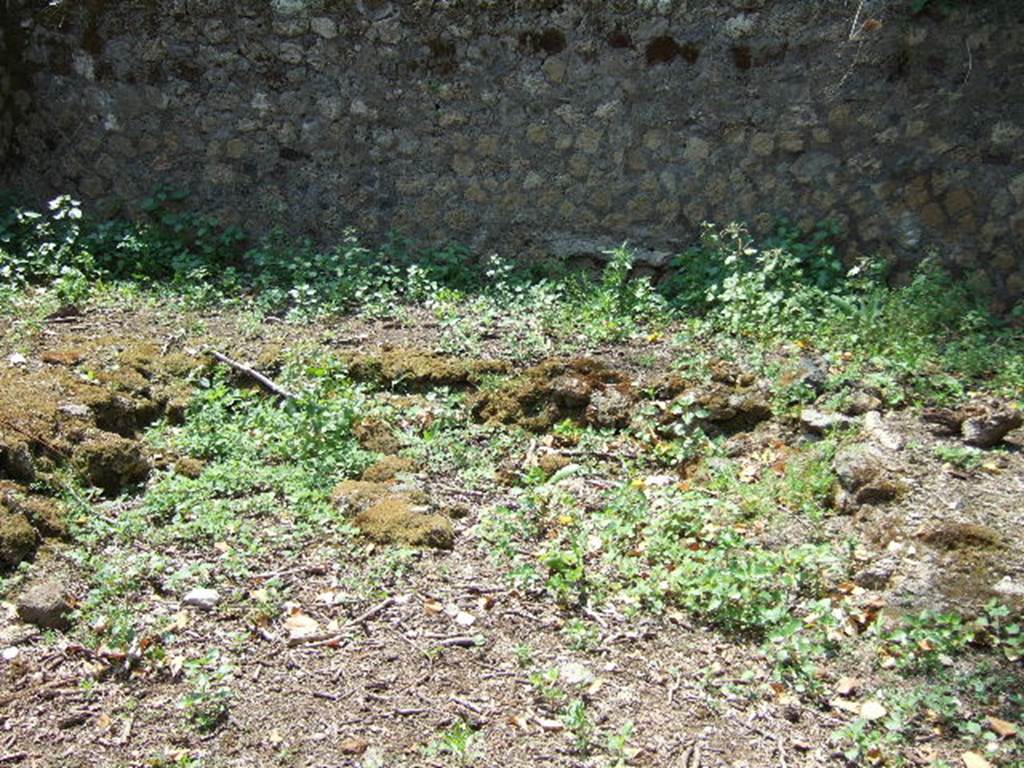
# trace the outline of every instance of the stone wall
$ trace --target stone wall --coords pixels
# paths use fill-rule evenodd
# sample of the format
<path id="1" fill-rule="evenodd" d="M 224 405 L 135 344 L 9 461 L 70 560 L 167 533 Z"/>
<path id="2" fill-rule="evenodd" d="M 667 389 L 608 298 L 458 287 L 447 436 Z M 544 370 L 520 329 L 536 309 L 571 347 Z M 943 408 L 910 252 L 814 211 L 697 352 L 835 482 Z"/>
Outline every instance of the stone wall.
<path id="1" fill-rule="evenodd" d="M 0 123 L 0 143 L 13 104 L 14 128 L 1 181 L 34 201 L 68 190 L 104 212 L 131 209 L 160 183 L 190 191 L 192 204 L 259 231 L 275 225 L 327 244 L 352 225 L 372 239 L 394 229 L 422 241 L 454 240 L 507 254 L 577 255 L 629 239 L 654 263 L 693 242 L 701 220 L 743 220 L 762 231 L 779 214 L 805 225 L 828 217 L 842 225 L 847 256 L 879 252 L 906 268 L 933 247 L 974 285 L 1004 305 L 1024 294 L 1024 21 L 1018 0 L 979 1 L 953 17 L 910 15 L 909 0 L 867 0 L 855 22 L 855 0 L 518 0 L 416 0 L 407 2 L 314 0 L 66 0 L 7 0 L 7 39 L 18 37 L 21 53 L 3 59 L 13 86 Z"/>

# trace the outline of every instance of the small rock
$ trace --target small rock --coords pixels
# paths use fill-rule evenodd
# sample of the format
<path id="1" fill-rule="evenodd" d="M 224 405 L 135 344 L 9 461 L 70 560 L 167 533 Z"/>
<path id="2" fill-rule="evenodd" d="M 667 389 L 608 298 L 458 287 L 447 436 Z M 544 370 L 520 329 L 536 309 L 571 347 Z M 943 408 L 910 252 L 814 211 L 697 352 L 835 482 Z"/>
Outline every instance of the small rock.
<path id="1" fill-rule="evenodd" d="M 182 601 L 184 605 L 194 607 L 206 611 L 213 610 L 219 602 L 220 596 L 216 590 L 208 588 L 194 588 L 185 595 Z"/>
<path id="2" fill-rule="evenodd" d="M 628 425 L 632 418 L 634 402 L 632 397 L 621 388 L 612 386 L 596 391 L 590 397 L 590 402 L 586 409 L 586 419 L 591 425 L 601 428 L 622 428 Z"/>
<path id="3" fill-rule="evenodd" d="M 14 480 L 29 484 L 35 482 L 36 478 L 35 461 L 27 444 L 23 442 L 18 442 L 13 444 L 6 445 L 0 444 L 0 472 L 5 472 L 6 476 Z"/>
<path id="4" fill-rule="evenodd" d="M 869 393 L 862 391 L 856 391 L 850 396 L 843 409 L 846 414 L 852 416 L 862 415 L 872 411 L 879 411 L 883 406 L 881 399 Z"/>
<path id="5" fill-rule="evenodd" d="M 79 403 L 67 403 L 59 406 L 59 411 L 66 415 L 76 418 L 88 419 L 92 417 L 92 410 L 86 405 Z"/>
<path id="6" fill-rule="evenodd" d="M 191 479 L 197 479 L 204 471 L 206 464 L 204 461 L 191 457 L 181 457 L 174 463 L 174 470 L 175 474 Z"/>
<path id="7" fill-rule="evenodd" d="M 0 507 L 0 566 L 14 567 L 34 553 L 38 542 L 38 533 L 23 514 L 10 512 Z"/>
<path id="8" fill-rule="evenodd" d="M 17 613 L 20 620 L 41 628 L 65 631 L 71 627 L 70 615 L 72 608 L 65 597 L 65 591 L 61 585 L 54 581 L 49 580 L 39 582 L 28 587 L 18 600 Z"/>
<path id="9" fill-rule="evenodd" d="M 870 411 L 864 415 L 864 428 L 866 433 L 881 445 L 889 450 L 896 451 L 902 450 L 906 444 L 906 439 L 901 435 L 897 434 L 884 424 L 881 414 L 877 411 Z"/>
<path id="10" fill-rule="evenodd" d="M 982 448 L 990 448 L 1001 442 L 1009 432 L 1024 424 L 1024 417 L 1021 412 L 995 400 L 973 402 L 959 409 L 939 408 L 926 408 L 922 415 L 923 420 L 931 424 L 933 431 L 939 434 L 953 435 L 960 434 L 967 444 Z"/>
<path id="11" fill-rule="evenodd" d="M 367 751 L 368 746 L 368 742 L 364 739 L 360 737 L 347 737 L 341 740 L 339 747 L 342 753 L 353 755 L 360 755 Z"/>
<path id="12" fill-rule="evenodd" d="M 883 457 L 878 450 L 864 444 L 856 444 L 841 448 L 832 462 L 839 481 L 839 492 L 836 496 L 836 507 L 842 510 L 847 510 L 858 505 L 878 503 L 894 500 L 903 490 L 903 485 L 892 477 L 884 464 Z"/>
<path id="13" fill-rule="evenodd" d="M 801 411 L 800 418 L 801 425 L 808 431 L 818 434 L 824 434 L 836 428 L 849 426 L 855 423 L 855 420 L 845 415 L 822 411 L 812 408 L 805 408 Z"/>
<path id="14" fill-rule="evenodd" d="M 92 485 L 102 490 L 109 495 L 115 495 L 129 486 L 145 481 L 150 471 L 150 465 L 138 443 L 113 433 L 101 432 L 79 445 L 73 456 L 73 461 L 76 467 Z"/>
<path id="15" fill-rule="evenodd" d="M 550 477 L 562 469 L 570 465 L 572 461 L 568 456 L 555 452 L 548 452 L 539 456 L 537 460 L 537 464 L 540 470 L 544 472 L 546 476 Z"/>
<path id="16" fill-rule="evenodd" d="M 853 578 L 855 584 L 869 590 L 882 590 L 887 587 L 898 567 L 899 559 L 894 557 L 884 557 L 872 563 L 856 573 Z"/>
<path id="17" fill-rule="evenodd" d="M 967 444 L 982 448 L 990 448 L 1001 442 L 1009 432 L 1021 426 L 1024 422 L 1024 418 L 1019 411 L 1004 408 L 965 419 L 960 427 L 964 440 Z"/>
<path id="18" fill-rule="evenodd" d="M 796 359 L 791 358 L 784 363 L 782 372 L 780 376 L 780 383 L 788 389 L 809 391 L 815 395 L 820 395 L 824 390 L 827 383 L 829 370 L 828 364 L 823 358 L 800 352 Z M 792 354 L 795 350 L 786 354 Z"/>
<path id="19" fill-rule="evenodd" d="M 593 673 L 582 664 L 577 662 L 570 661 L 561 665 L 559 669 L 559 680 L 570 686 L 588 684 L 593 681 L 594 677 Z"/>
<path id="20" fill-rule="evenodd" d="M 1006 576 L 993 586 L 993 591 L 1004 596 L 1016 598 L 1024 598 L 1024 584 L 1017 582 Z"/>
<path id="21" fill-rule="evenodd" d="M 833 464 L 840 483 L 845 490 L 855 492 L 877 480 L 885 471 L 881 455 L 870 447 L 863 444 L 855 444 L 840 449 L 834 458 Z"/>

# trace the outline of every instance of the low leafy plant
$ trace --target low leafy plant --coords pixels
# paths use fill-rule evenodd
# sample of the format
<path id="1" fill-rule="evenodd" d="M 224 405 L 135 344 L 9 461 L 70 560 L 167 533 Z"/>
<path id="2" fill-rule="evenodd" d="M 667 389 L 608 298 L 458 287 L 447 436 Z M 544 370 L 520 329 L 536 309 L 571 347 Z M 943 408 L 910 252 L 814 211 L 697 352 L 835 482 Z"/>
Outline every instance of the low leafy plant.
<path id="1" fill-rule="evenodd" d="M 181 705 L 187 720 L 201 732 L 210 732 L 216 729 L 227 719 L 233 694 L 230 685 L 235 672 L 233 666 L 223 661 L 218 651 L 212 651 L 203 657 L 185 663 L 185 673 L 191 690 L 182 698 Z"/>
<path id="2" fill-rule="evenodd" d="M 433 757 L 444 755 L 449 757 L 456 766 L 468 765 L 475 760 L 477 735 L 473 727 L 464 720 L 459 719 L 425 747 L 423 751 L 426 756 Z"/>

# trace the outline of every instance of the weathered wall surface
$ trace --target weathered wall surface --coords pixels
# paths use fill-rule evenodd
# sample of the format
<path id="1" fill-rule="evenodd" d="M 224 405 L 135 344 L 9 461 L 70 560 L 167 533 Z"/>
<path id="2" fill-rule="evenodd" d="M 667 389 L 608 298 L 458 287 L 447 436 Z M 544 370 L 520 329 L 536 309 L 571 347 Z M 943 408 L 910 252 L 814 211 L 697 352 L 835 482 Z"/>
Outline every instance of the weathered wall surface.
<path id="1" fill-rule="evenodd" d="M 11 0 L 4 23 L 20 51 L 5 54 L 3 83 L 0 151 L 6 150 L 2 181 L 36 200 L 67 190 L 104 209 L 130 208 L 161 183 L 190 190 L 192 203 L 259 230 L 276 225 L 327 243 L 351 225 L 374 238 L 393 228 L 421 240 L 455 240 L 504 253 L 575 253 L 625 239 L 659 252 L 691 244 L 701 221 L 741 219 L 762 230 L 775 214 L 806 223 L 830 217 L 842 225 L 850 253 L 879 252 L 907 266 L 933 245 L 976 286 L 1008 301 L 1024 294 L 1024 14 L 1019 0 L 988 0 L 951 18 L 911 16 L 905 0 L 867 1 L 855 25 L 857 3 L 826 0 L 649 0 L 384 2 L 380 0 L 136 0 L 47 3 Z"/>

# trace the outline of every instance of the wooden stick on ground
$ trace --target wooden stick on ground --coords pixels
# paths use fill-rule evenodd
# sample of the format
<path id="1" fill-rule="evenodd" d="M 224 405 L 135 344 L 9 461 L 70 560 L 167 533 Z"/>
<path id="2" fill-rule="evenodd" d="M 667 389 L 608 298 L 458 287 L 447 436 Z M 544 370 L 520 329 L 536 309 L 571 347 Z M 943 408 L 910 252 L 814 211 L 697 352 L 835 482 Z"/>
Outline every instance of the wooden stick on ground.
<path id="1" fill-rule="evenodd" d="M 234 360 L 215 350 L 208 350 L 210 355 L 220 362 L 230 367 L 255 381 L 267 390 L 287 400 L 294 400 L 297 396 L 289 390 L 285 389 L 254 369 Z"/>

